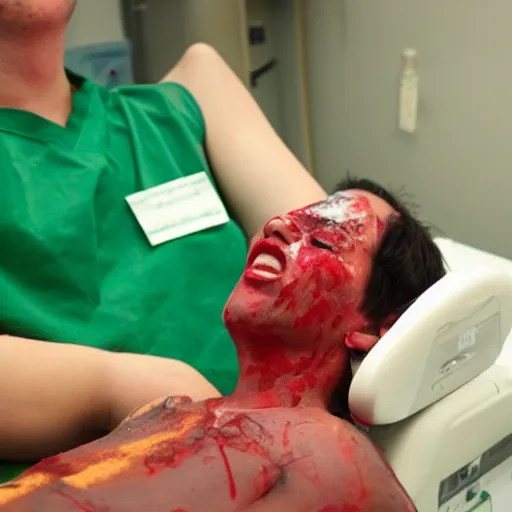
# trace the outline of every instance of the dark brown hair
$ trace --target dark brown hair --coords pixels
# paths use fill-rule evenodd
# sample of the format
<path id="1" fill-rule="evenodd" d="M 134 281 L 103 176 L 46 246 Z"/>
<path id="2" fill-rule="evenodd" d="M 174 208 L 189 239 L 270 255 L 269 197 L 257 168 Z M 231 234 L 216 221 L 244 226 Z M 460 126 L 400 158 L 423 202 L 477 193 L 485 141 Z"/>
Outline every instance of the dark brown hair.
<path id="1" fill-rule="evenodd" d="M 387 202 L 398 214 L 389 220 L 380 245 L 374 257 L 372 270 L 366 288 L 361 310 L 373 327 L 379 328 L 390 314 L 400 315 L 421 295 L 430 287 L 444 276 L 446 272 L 441 252 L 431 235 L 431 229 L 416 218 L 407 205 L 394 194 L 373 181 L 348 176 L 336 186 L 335 191 L 356 190 L 363 190 L 371 193 Z M 348 405 L 348 394 L 352 377 L 350 364 L 339 382 L 331 398 L 330 412 L 351 422 Z"/>
<path id="2" fill-rule="evenodd" d="M 376 183 L 366 179 L 358 179 L 349 176 L 337 185 L 336 191 L 359 189 L 369 192 L 387 202 L 398 214 L 390 219 L 379 247 L 374 257 L 372 272 L 367 285 L 361 309 L 370 322 L 379 327 L 390 314 L 401 314 L 426 290 L 446 274 L 441 250 L 433 240 L 430 228 L 418 220 L 404 203 L 393 194 Z"/>

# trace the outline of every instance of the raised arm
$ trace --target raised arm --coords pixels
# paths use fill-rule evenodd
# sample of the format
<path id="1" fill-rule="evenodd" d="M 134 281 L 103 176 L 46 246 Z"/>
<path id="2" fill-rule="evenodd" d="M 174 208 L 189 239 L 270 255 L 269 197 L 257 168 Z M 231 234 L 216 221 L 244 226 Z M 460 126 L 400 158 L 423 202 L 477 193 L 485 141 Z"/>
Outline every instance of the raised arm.
<path id="1" fill-rule="evenodd" d="M 162 395 L 187 394 L 196 400 L 218 395 L 217 391 L 197 372 L 184 363 L 150 356 L 111 353 L 89 347 L 37 341 L 0 335 L 0 460 L 31 461 L 71 448 L 101 435 L 116 427 L 119 422 L 134 409 L 147 401 Z"/>
<path id="2" fill-rule="evenodd" d="M 107 378 L 105 370 L 107 362 L 104 352 L 79 346 L 43 342 L 7 336 L 0 336 L 0 460 L 33 460 L 80 443 L 99 433 L 108 413 Z"/>
<path id="3" fill-rule="evenodd" d="M 201 109 L 206 123 L 206 146 L 211 165 L 224 196 L 248 236 L 253 236 L 269 218 L 306 204 L 322 200 L 326 194 L 278 136 L 247 89 L 214 49 L 204 44 L 196 44 L 189 49 L 178 63 L 163 80 L 181 83 L 193 94 Z"/>

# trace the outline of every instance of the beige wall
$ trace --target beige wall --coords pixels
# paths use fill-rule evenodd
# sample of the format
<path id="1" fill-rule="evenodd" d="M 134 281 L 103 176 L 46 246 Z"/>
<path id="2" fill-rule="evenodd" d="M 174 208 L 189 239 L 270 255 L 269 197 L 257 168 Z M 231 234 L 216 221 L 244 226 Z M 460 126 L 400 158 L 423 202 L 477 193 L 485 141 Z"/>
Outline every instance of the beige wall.
<path id="1" fill-rule="evenodd" d="M 422 216 L 437 226 L 450 237 L 512 259 L 512 57 L 512 2 L 508 0 L 384 0 L 306 0 L 308 4 L 309 54 L 314 145 L 318 178 L 325 186 L 331 187 L 347 169 L 397 187 L 404 185 L 421 206 Z M 409 135 L 397 130 L 398 89 L 401 66 L 401 52 L 406 46 L 418 49 L 421 100 L 417 133 Z"/>
<path id="2" fill-rule="evenodd" d="M 267 62 L 274 57 L 278 59 L 278 66 L 259 80 L 256 88 L 250 90 L 276 130 L 307 167 L 311 168 L 311 155 L 308 138 L 306 97 L 302 79 L 302 62 L 299 50 L 300 30 L 297 22 L 300 12 L 296 9 L 297 3 L 293 0 L 151 0 L 142 18 L 141 43 L 142 51 L 139 55 L 143 79 L 152 82 L 158 80 L 175 63 L 190 44 L 200 41 L 208 43 L 217 49 L 242 80 L 248 85 L 249 72 Z M 267 39 L 264 45 L 250 47 L 248 43 L 248 24 L 252 21 L 262 21 L 266 29 Z"/>
<path id="3" fill-rule="evenodd" d="M 142 17 L 143 45 L 144 49 L 142 57 L 144 61 L 145 79 L 149 81 L 157 81 L 172 67 L 188 46 L 196 42 L 205 42 L 215 47 L 229 63 L 241 79 L 247 81 L 249 65 L 247 49 L 244 45 L 246 34 L 245 13 L 243 0 L 152 0 Z"/>
<path id="4" fill-rule="evenodd" d="M 120 4 L 119 0 L 78 0 L 77 7 L 68 29 L 66 42 L 68 47 L 108 42 L 119 41 L 123 39 L 123 34 L 121 16 Z"/>

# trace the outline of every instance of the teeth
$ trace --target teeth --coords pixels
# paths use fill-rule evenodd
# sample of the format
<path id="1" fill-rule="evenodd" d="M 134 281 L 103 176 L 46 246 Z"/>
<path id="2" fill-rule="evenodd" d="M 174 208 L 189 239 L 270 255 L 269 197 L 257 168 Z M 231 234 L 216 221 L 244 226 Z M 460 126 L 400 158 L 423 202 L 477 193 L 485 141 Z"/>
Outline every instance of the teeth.
<path id="1" fill-rule="evenodd" d="M 276 274 L 273 272 L 266 271 L 261 269 L 253 269 L 252 271 L 256 274 L 260 275 L 261 277 L 268 278 L 276 278 Z"/>
<path id="2" fill-rule="evenodd" d="M 266 267 L 274 270 L 280 272 L 283 270 L 280 261 L 275 257 L 268 254 L 259 254 L 253 263 L 253 267 Z"/>

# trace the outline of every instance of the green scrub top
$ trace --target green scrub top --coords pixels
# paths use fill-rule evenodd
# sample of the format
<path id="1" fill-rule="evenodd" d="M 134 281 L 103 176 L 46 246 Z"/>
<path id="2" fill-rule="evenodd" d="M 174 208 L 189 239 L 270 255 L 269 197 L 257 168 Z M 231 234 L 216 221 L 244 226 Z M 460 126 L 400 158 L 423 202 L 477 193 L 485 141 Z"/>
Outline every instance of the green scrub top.
<path id="1" fill-rule="evenodd" d="M 0 324 L 2 332 L 23 337 L 92 346 L 113 351 L 158 355 L 185 361 L 200 371 L 224 394 L 231 392 L 235 384 L 238 370 L 235 349 L 222 322 L 222 309 L 244 267 L 247 246 L 244 234 L 234 221 L 152 247 L 127 204 L 126 196 L 182 177 L 205 171 L 213 182 L 204 150 L 205 126 L 198 104 L 185 88 L 175 83 L 121 87 L 109 90 L 70 74 L 70 79 L 79 90 L 73 94 L 73 109 L 65 129 L 31 113 L 10 109 L 0 109 L 0 241 Z M 0 481 L 8 480 L 21 470 L 21 466 L 0 466 Z"/>

